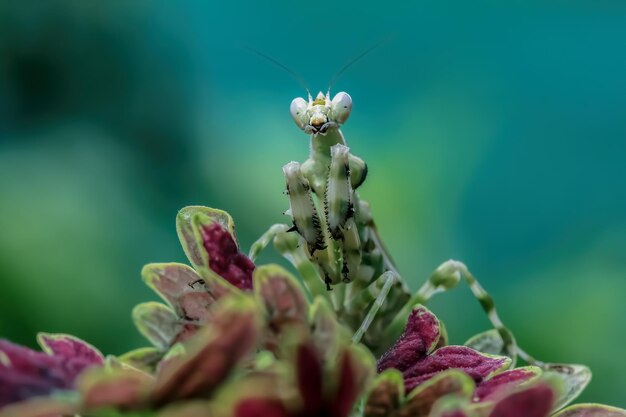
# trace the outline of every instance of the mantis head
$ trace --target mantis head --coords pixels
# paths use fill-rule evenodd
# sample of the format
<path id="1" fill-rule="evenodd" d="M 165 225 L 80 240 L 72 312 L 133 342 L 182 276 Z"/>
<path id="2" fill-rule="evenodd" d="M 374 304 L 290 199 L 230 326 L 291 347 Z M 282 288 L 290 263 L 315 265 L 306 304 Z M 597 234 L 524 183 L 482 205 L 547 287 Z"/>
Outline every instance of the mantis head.
<path id="1" fill-rule="evenodd" d="M 332 127 L 336 127 L 344 123 L 349 117 L 352 107 L 352 100 L 349 94 L 342 92 L 337 93 L 331 100 L 330 93 L 324 94 L 320 91 L 315 99 L 309 94 L 308 101 L 300 97 L 296 98 L 291 102 L 290 111 L 293 118 L 298 127 L 308 134 L 320 134 L 325 135 L 328 129 Z"/>

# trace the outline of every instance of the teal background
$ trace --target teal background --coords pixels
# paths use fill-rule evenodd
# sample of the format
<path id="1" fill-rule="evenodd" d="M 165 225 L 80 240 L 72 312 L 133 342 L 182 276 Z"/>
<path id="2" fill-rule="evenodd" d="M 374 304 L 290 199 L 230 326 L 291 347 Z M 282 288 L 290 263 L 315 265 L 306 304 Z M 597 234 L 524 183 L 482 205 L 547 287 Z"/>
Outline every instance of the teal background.
<path id="1" fill-rule="evenodd" d="M 354 101 L 353 114 L 343 130 L 354 153 L 367 161 L 371 174 L 359 192 L 371 203 L 378 225 L 412 290 L 440 263 L 450 258 L 463 260 L 494 296 L 501 314 L 525 349 L 545 361 L 588 363 L 595 377 L 582 399 L 626 407 L 626 272 L 626 2 L 616 0 L 560 1 L 325 2 L 255 1 L 212 2 L 84 1 L 4 1 L 0 5 L 0 336 L 33 346 L 37 331 L 74 333 L 114 355 L 144 344 L 130 322 L 130 309 L 139 302 L 156 298 L 138 277 L 143 264 L 155 261 L 185 261 L 173 226 L 177 209 L 198 203 L 228 210 L 237 221 L 239 241 L 244 249 L 270 224 L 281 221 L 286 204 L 281 166 L 290 160 L 306 160 L 309 139 L 291 121 L 288 110 L 291 99 L 306 93 L 287 73 L 242 48 L 247 44 L 275 57 L 302 75 L 313 90 L 325 90 L 333 73 L 351 58 L 382 39 L 390 39 L 347 71 L 334 88 L 350 92 Z M 434 299 L 431 307 L 446 322 L 453 342 L 460 343 L 489 324 L 465 287 Z"/>

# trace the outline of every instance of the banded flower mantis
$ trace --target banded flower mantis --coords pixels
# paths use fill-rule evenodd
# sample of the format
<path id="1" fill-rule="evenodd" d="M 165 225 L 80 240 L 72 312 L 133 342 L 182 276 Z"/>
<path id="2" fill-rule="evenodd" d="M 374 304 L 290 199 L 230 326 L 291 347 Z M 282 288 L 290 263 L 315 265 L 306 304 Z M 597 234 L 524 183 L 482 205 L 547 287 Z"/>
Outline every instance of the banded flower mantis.
<path id="1" fill-rule="evenodd" d="M 357 189 L 367 177 L 367 166 L 363 160 L 350 152 L 341 130 L 351 113 L 352 99 L 346 92 L 339 92 L 331 100 L 330 93 L 320 93 L 314 98 L 308 93 L 308 99 L 294 98 L 289 110 L 297 126 L 311 137 L 309 158 L 301 164 L 293 161 L 283 166 L 290 209 L 284 213 L 291 218 L 291 224 L 275 224 L 252 245 L 249 256 L 253 261 L 263 249 L 272 242 L 276 248 L 302 275 L 304 283 L 313 296 L 322 296 L 330 299 L 341 321 L 354 330 L 353 341 L 363 343 L 379 354 L 388 347 L 385 343 L 396 339 L 404 327 L 408 315 L 415 304 L 424 304 L 436 294 L 454 288 L 463 280 L 477 299 L 494 329 L 477 335 L 468 341 L 468 345 L 491 354 L 506 354 L 514 361 L 519 357 L 530 364 L 580 379 L 583 385 L 588 382 L 589 374 L 587 368 L 577 365 L 559 365 L 540 362 L 529 355 L 518 346 L 513 334 L 503 323 L 498 314 L 493 300 L 463 263 L 452 260 L 442 263 L 413 296 L 397 269 L 382 240 L 373 219 L 369 204 L 359 196 Z"/>

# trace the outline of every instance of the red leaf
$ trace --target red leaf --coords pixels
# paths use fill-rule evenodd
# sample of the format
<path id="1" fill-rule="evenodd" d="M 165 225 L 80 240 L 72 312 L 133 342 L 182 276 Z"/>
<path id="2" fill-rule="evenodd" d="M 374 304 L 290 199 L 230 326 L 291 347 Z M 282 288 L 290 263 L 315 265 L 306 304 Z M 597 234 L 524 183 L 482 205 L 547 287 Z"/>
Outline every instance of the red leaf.
<path id="1" fill-rule="evenodd" d="M 413 310 L 409 316 L 406 327 L 403 333 L 391 349 L 382 356 L 378 363 L 378 372 L 391 367 L 404 371 L 422 359 L 435 348 L 440 337 L 440 327 L 439 322 L 435 315 L 422 305 Z"/>
<path id="2" fill-rule="evenodd" d="M 555 394 L 553 390 L 549 385 L 542 383 L 521 391 L 511 394 L 496 404 L 489 417 L 547 417 L 551 411 L 555 398 Z"/>
<path id="3" fill-rule="evenodd" d="M 320 361 L 313 346 L 303 344 L 298 348 L 297 355 L 297 375 L 298 387 L 303 400 L 305 410 L 316 410 L 320 408 L 322 403 L 322 369 Z"/>
<path id="4" fill-rule="evenodd" d="M 77 338 L 68 335 L 60 334 L 56 335 L 52 334 L 40 333 L 38 336 L 38 340 L 44 351 L 54 356 L 62 359 L 62 364 L 67 374 L 67 377 L 73 381 L 77 376 L 87 368 L 91 366 L 100 366 L 104 365 L 104 358 L 102 353 L 87 343 Z"/>
<path id="5" fill-rule="evenodd" d="M 269 399 L 261 398 L 259 399 L 246 399 L 236 406 L 234 413 L 234 417 L 290 417 L 290 415 L 285 408 L 281 401 L 277 399 Z"/>
<path id="6" fill-rule="evenodd" d="M 474 401 L 483 401 L 492 398 L 498 394 L 521 384 L 529 381 L 537 377 L 541 374 L 541 370 L 537 368 L 529 367 L 506 371 L 484 381 L 478 386 L 474 394 Z"/>
<path id="7" fill-rule="evenodd" d="M 340 360 L 340 373 L 336 396 L 334 401 L 330 408 L 333 417 L 345 417 L 349 414 L 360 391 L 355 376 L 355 372 L 349 351 L 345 351 Z"/>
<path id="8" fill-rule="evenodd" d="M 254 263 L 248 258 L 240 252 L 234 239 L 230 232 L 216 222 L 208 226 L 205 226 L 201 228 L 203 245 L 209 257 L 209 268 L 240 289 L 244 289 L 248 290 L 252 288 L 252 273 L 255 267 Z"/>
<path id="9" fill-rule="evenodd" d="M 484 379 L 508 365 L 510 359 L 503 357 L 495 357 L 487 356 L 467 347 L 461 346 L 447 346 L 436 350 L 433 354 L 427 356 L 421 360 L 417 361 L 404 372 L 405 384 L 407 391 L 409 391 L 421 383 L 427 380 L 436 374 L 448 369 L 459 369 L 463 371 L 473 378 L 476 383 L 480 383 Z"/>
<path id="10" fill-rule="evenodd" d="M 55 390 L 73 389 L 75 378 L 86 368 L 93 365 L 99 365 L 103 363 L 102 355 L 88 344 L 70 336 L 63 335 L 55 336 L 42 334 L 40 338 L 45 349 L 50 353 L 38 352 L 25 347 L 14 344 L 5 340 L 0 340 L 0 406 L 24 400 L 32 397 L 48 395 Z"/>

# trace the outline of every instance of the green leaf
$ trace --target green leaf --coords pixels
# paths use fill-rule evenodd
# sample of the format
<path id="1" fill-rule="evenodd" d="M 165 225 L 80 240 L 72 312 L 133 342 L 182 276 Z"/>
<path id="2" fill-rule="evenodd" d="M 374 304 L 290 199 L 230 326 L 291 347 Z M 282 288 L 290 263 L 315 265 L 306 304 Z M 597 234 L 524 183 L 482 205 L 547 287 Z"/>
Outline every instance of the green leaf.
<path id="1" fill-rule="evenodd" d="M 423 383 L 410 392 L 401 411 L 407 415 L 421 415 L 428 416 L 434 404 L 441 398 L 448 395 L 453 395 L 468 401 L 471 400 L 475 385 L 473 380 L 468 375 L 461 371 L 455 369 L 451 369 L 440 373 Z"/>
<path id="2" fill-rule="evenodd" d="M 314 343 L 323 360 L 331 360 L 337 356 L 342 343 L 347 343 L 349 339 L 348 331 L 340 325 L 333 309 L 325 297 L 317 296 L 310 309 L 311 334 Z"/>
<path id="3" fill-rule="evenodd" d="M 391 368 L 384 371 L 376 377 L 367 396 L 364 409 L 364 417 L 386 417 L 395 413 L 399 409 L 404 397 L 404 386 L 403 377 L 400 371 Z"/>
<path id="4" fill-rule="evenodd" d="M 506 356 L 506 350 L 504 343 L 497 330 L 492 329 L 477 334 L 473 336 L 464 343 L 464 346 L 466 346 L 484 353 L 495 355 Z"/>
<path id="5" fill-rule="evenodd" d="M 554 410 L 558 410 L 565 406 L 578 397 L 580 393 L 584 390 L 591 380 L 592 374 L 589 368 L 583 365 L 573 364 L 546 364 L 543 368 L 545 375 L 554 377 L 562 383 L 563 387 L 562 394 L 555 403 Z"/>
<path id="6" fill-rule="evenodd" d="M 158 417 L 209 417 L 213 415 L 209 407 L 209 403 L 205 401 L 187 401 L 185 402 L 168 406 L 159 412 Z"/>
<path id="7" fill-rule="evenodd" d="M 156 302 L 146 302 L 136 305 L 132 312 L 132 317 L 134 322 L 140 333 L 150 341 L 153 345 L 162 350 L 168 349 L 174 342 L 182 329 L 182 326 L 176 314 L 166 305 Z"/>
<path id="8" fill-rule="evenodd" d="M 116 358 L 123 363 L 148 373 L 153 373 L 156 368 L 157 363 L 161 360 L 165 352 L 155 347 L 145 347 L 130 351 Z"/>
<path id="9" fill-rule="evenodd" d="M 123 411 L 112 408 L 105 408 L 89 412 L 89 417 L 156 417 L 157 413 L 154 411 Z"/>
<path id="10" fill-rule="evenodd" d="M 429 416 L 430 417 L 472 417 L 478 415 L 472 411 L 472 407 L 466 398 L 452 395 L 443 398 L 435 403 Z"/>
<path id="11" fill-rule="evenodd" d="M 551 417 L 626 417 L 626 410 L 601 404 L 577 404 L 566 408 L 555 414 Z"/>

